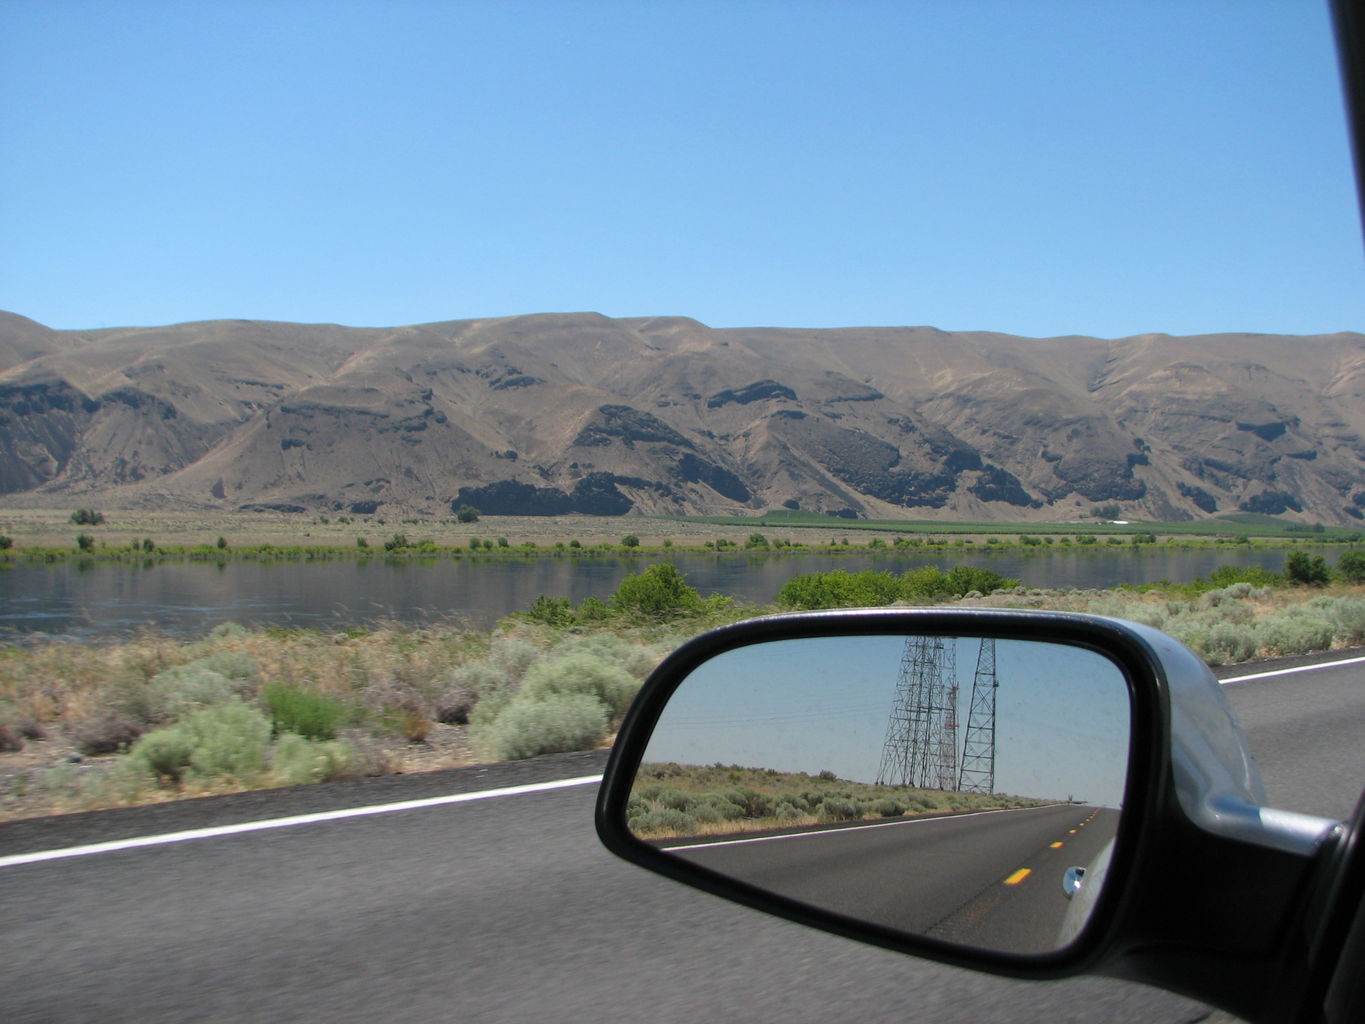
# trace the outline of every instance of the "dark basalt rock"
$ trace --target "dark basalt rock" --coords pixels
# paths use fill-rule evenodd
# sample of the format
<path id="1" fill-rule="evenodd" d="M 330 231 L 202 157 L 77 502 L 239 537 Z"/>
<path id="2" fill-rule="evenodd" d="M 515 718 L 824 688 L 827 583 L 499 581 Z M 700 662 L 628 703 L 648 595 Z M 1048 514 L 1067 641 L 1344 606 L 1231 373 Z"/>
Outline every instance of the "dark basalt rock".
<path id="1" fill-rule="evenodd" d="M 1267 515 L 1279 515 L 1289 511 L 1302 512 L 1303 508 L 1299 501 L 1292 495 L 1287 492 L 1271 490 L 1263 492 L 1240 503 L 1239 507 L 1242 511 Z"/>
<path id="2" fill-rule="evenodd" d="M 761 380 L 737 389 L 725 389 L 710 396 L 707 401 L 707 408 L 718 408 L 728 404 L 738 404 L 743 405 L 766 399 L 777 399 L 796 400 L 797 395 L 791 388 L 772 380 Z"/>
<path id="3" fill-rule="evenodd" d="M 728 470 L 713 464 L 692 453 L 683 453 L 679 459 L 675 468 L 681 479 L 687 482 L 702 483 L 723 496 L 739 502 L 749 502 L 751 493 L 738 476 Z"/>
<path id="4" fill-rule="evenodd" d="M 1217 511 L 1218 505 L 1213 495 L 1201 488 L 1180 482 L 1178 488 L 1181 495 L 1188 498 L 1202 511 L 1209 513 Z"/>
<path id="5" fill-rule="evenodd" d="M 573 442 L 574 446 L 606 446 L 619 439 L 627 448 L 633 448 L 636 443 L 664 443 L 687 449 L 695 447 L 684 436 L 651 414 L 626 405 L 604 405 L 598 409 L 594 421 L 582 429 Z"/>
<path id="6" fill-rule="evenodd" d="M 1017 477 L 1002 468 L 992 465 L 986 465 L 976 483 L 969 488 L 969 492 L 984 501 L 1001 501 L 1019 507 L 1027 507 L 1039 504 L 1025 489 Z"/>

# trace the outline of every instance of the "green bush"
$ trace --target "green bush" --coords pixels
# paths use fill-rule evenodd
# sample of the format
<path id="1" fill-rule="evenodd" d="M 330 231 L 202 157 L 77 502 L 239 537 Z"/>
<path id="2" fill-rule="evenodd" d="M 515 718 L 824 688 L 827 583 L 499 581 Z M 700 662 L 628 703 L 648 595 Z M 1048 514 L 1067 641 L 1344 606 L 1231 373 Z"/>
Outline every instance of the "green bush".
<path id="1" fill-rule="evenodd" d="M 594 697 L 579 693 L 548 694 L 543 700 L 531 700 L 519 697 L 509 702 L 491 723 L 479 731 L 477 739 L 499 760 L 517 760 L 546 754 L 591 749 L 599 745 L 607 733 L 608 709 Z"/>
<path id="2" fill-rule="evenodd" d="M 156 674 L 148 683 L 145 697 L 148 721 L 154 723 L 169 723 L 180 719 L 193 712 L 231 701 L 238 696 L 231 680 L 225 675 L 196 661 L 184 665 L 174 666 Z"/>
<path id="3" fill-rule="evenodd" d="M 79 509 L 72 513 L 70 520 L 74 525 L 99 525 L 105 523 L 105 517 L 102 513 L 92 509 Z"/>
<path id="4" fill-rule="evenodd" d="M 86 552 L 92 551 L 95 543 L 95 537 L 83 533 L 78 535 L 76 539 L 79 550 Z"/>
<path id="5" fill-rule="evenodd" d="M 1357 549 L 1352 549 L 1340 554 L 1336 564 L 1336 572 L 1344 581 L 1354 584 L 1365 583 L 1365 551 Z"/>
<path id="6" fill-rule="evenodd" d="M 553 695 L 577 694 L 590 696 L 611 711 L 612 720 L 618 722 L 639 687 L 639 681 L 619 664 L 592 653 L 583 651 L 564 656 L 540 661 L 530 667 L 522 681 L 520 696 L 532 700 L 543 700 Z"/>
<path id="7" fill-rule="evenodd" d="M 1330 572 L 1322 556 L 1312 556 L 1302 551 L 1291 551 L 1285 560 L 1285 576 L 1290 582 L 1301 585 L 1323 586 L 1330 581 Z"/>
<path id="8" fill-rule="evenodd" d="M 611 598 L 611 606 L 620 613 L 657 620 L 665 620 L 700 612 L 704 605 L 699 593 L 685 582 L 685 577 L 672 563 L 661 563 L 647 567 L 643 572 L 624 578 Z"/>
<path id="9" fill-rule="evenodd" d="M 1347 597 L 1336 601 L 1332 609 L 1332 616 L 1336 626 L 1336 636 L 1348 644 L 1358 644 L 1365 640 L 1365 601 L 1359 598 Z"/>
<path id="10" fill-rule="evenodd" d="M 1335 633 L 1333 624 L 1305 609 L 1292 607 L 1262 620 L 1259 631 L 1262 647 L 1270 653 L 1290 655 L 1329 649 Z"/>
<path id="11" fill-rule="evenodd" d="M 853 800 L 836 797 L 827 797 L 821 803 L 816 816 L 819 821 L 825 823 L 854 820 L 861 817 L 859 807 Z"/>
<path id="12" fill-rule="evenodd" d="M 622 546 L 628 548 L 634 548 L 640 546 L 640 539 L 637 535 L 629 534 L 622 538 L 621 543 Z"/>
<path id="13" fill-rule="evenodd" d="M 270 721 L 261 713 L 239 701 L 197 711 L 178 724 L 145 734 L 127 752 L 128 761 L 162 782 L 178 785 L 190 777 L 206 779 L 229 777 L 243 782 L 254 780 L 263 770 L 271 729 Z"/>
<path id="14" fill-rule="evenodd" d="M 627 820 L 628 828 L 634 833 L 641 835 L 694 835 L 698 829 L 698 822 L 695 816 L 674 809 L 666 808 L 644 812 Z"/>
<path id="15" fill-rule="evenodd" d="M 350 776 L 355 774 L 355 753 L 347 744 L 337 741 L 312 741 L 293 733 L 284 733 L 279 737 L 270 753 L 271 770 L 284 782 L 295 785 L 332 781 Z"/>
<path id="16" fill-rule="evenodd" d="M 571 602 L 565 597 L 554 598 L 541 594 L 524 614 L 527 619 L 544 625 L 555 626 L 571 625 L 577 620 Z"/>
<path id="17" fill-rule="evenodd" d="M 1200 655 L 1208 664 L 1215 665 L 1234 663 L 1247 660 L 1255 655 L 1258 644 L 1257 630 L 1249 625 L 1227 622 L 1207 624 L 1193 621 L 1175 624 L 1172 628 L 1172 634 Z"/>
<path id="18" fill-rule="evenodd" d="M 6 535 L 0 535 L 0 551 L 9 550 L 13 547 L 13 542 L 12 538 Z"/>
<path id="19" fill-rule="evenodd" d="M 335 697 L 284 683 L 271 683 L 262 688 L 262 697 L 277 732 L 292 732 L 313 740 L 330 740 L 335 738 L 337 730 L 351 718 L 346 705 Z"/>

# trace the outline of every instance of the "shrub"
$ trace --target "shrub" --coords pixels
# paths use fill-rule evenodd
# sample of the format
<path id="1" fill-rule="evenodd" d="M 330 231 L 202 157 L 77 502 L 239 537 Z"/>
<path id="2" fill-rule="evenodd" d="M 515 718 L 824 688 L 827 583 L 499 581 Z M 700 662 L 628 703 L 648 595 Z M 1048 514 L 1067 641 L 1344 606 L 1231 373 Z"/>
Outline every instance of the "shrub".
<path id="1" fill-rule="evenodd" d="M 590 696 L 609 709 L 614 720 L 619 720 L 639 687 L 639 682 L 621 665 L 589 652 L 581 651 L 564 656 L 538 662 L 530 667 L 522 681 L 520 694 L 528 699 L 541 700 L 553 695 L 581 694 Z"/>
<path id="2" fill-rule="evenodd" d="M 0 550 L 8 550 L 12 548 L 13 544 L 12 538 L 6 535 L 0 535 Z"/>
<path id="3" fill-rule="evenodd" d="M 114 708 L 101 708 L 72 722 L 67 731 L 68 737 L 79 752 L 88 756 L 97 756 L 119 752 L 138 740 L 145 730 L 145 725 L 132 717 Z"/>
<path id="4" fill-rule="evenodd" d="M 828 572 L 796 575 L 789 579 L 779 591 L 777 601 L 781 606 L 797 609 L 811 609 L 887 605 L 907 595 L 908 588 L 904 582 L 890 573 L 867 570 L 854 574 L 841 569 Z"/>
<path id="5" fill-rule="evenodd" d="M 606 603 L 595 597 L 588 597 L 578 606 L 577 615 L 580 622 L 600 622 L 609 618 L 611 614 L 611 609 Z"/>
<path id="6" fill-rule="evenodd" d="M 1358 644 L 1365 640 L 1365 600 L 1347 597 L 1336 601 L 1332 610 L 1332 616 L 1336 625 L 1336 635 L 1345 642 L 1351 644 Z"/>
<path id="7" fill-rule="evenodd" d="M 82 533 L 77 536 L 76 540 L 79 550 L 87 552 L 92 551 L 94 547 L 95 540 L 92 536 Z"/>
<path id="8" fill-rule="evenodd" d="M 826 823 L 842 821 L 855 820 L 861 816 L 858 805 L 852 800 L 835 797 L 827 797 L 821 803 L 816 816 L 818 821 Z"/>
<path id="9" fill-rule="evenodd" d="M 1330 648 L 1335 631 L 1332 624 L 1304 610 L 1291 608 L 1264 619 L 1260 625 L 1261 646 L 1270 652 L 1287 655 L 1305 653 Z"/>
<path id="10" fill-rule="evenodd" d="M 129 763 L 140 768 L 161 782 L 179 785 L 189 776 L 207 779 L 227 777 L 249 782 L 262 772 L 271 730 L 270 721 L 258 711 L 237 701 L 196 712 L 178 724 L 148 733 L 140 738 L 128 751 Z"/>
<path id="11" fill-rule="evenodd" d="M 543 700 L 515 699 L 508 703 L 491 723 L 480 731 L 479 739 L 498 760 L 517 760 L 546 754 L 591 749 L 601 743 L 606 734 L 608 709 L 594 697 L 579 693 L 548 694 Z"/>
<path id="12" fill-rule="evenodd" d="M 169 723 L 201 709 L 228 702 L 237 696 L 231 681 L 227 676 L 198 662 L 193 662 L 164 670 L 149 679 L 145 698 L 148 720 L 155 723 Z"/>
<path id="13" fill-rule="evenodd" d="M 629 534 L 622 538 L 621 543 L 622 546 L 628 548 L 634 548 L 640 546 L 640 539 L 637 535 Z"/>
<path id="14" fill-rule="evenodd" d="M 465 503 L 457 511 L 456 516 L 458 523 L 473 523 L 479 520 L 480 512 L 474 507 Z"/>
<path id="15" fill-rule="evenodd" d="M 1280 577 L 1271 571 L 1258 567 L 1220 566 L 1209 573 L 1208 582 L 1216 587 L 1224 588 L 1237 583 L 1245 583 L 1262 587 L 1272 585 L 1280 581 Z"/>
<path id="16" fill-rule="evenodd" d="M 683 835 L 696 834 L 698 827 L 698 821 L 694 816 L 675 809 L 665 808 L 656 810 L 646 811 L 628 819 L 628 827 L 632 832 L 642 835 Z"/>
<path id="17" fill-rule="evenodd" d="M 217 549 L 222 550 L 226 550 L 229 546 L 226 537 L 220 536 L 217 538 L 216 545 Z"/>
<path id="18" fill-rule="evenodd" d="M 271 683 L 262 688 L 262 697 L 277 732 L 294 732 L 308 739 L 321 740 L 334 740 L 337 730 L 350 718 L 347 707 L 337 698 L 284 683 Z"/>
<path id="19" fill-rule="evenodd" d="M 664 620 L 699 612 L 704 606 L 698 591 L 686 584 L 684 575 L 669 562 L 649 566 L 644 572 L 624 578 L 611 598 L 611 604 L 618 612 L 658 620 Z"/>
<path id="20" fill-rule="evenodd" d="M 1312 556 L 1302 551 L 1293 551 L 1287 556 L 1285 566 L 1285 576 L 1291 583 L 1314 586 L 1324 586 L 1330 579 L 1330 573 L 1322 556 Z"/>
<path id="21" fill-rule="evenodd" d="M 1341 553 L 1336 564 L 1336 571 L 1339 576 L 1348 583 L 1357 584 L 1365 583 L 1365 551 L 1354 549 Z"/>
<path id="22" fill-rule="evenodd" d="M 18 730 L 8 723 L 0 723 L 0 753 L 22 751 L 24 747 L 24 739 Z"/>
<path id="23" fill-rule="evenodd" d="M 552 626 L 572 625 L 576 619 L 570 600 L 564 597 L 554 598 L 541 594 L 524 615 L 530 621 Z"/>
<path id="24" fill-rule="evenodd" d="M 70 520 L 74 525 L 99 525 L 105 523 L 105 517 L 102 513 L 92 509 L 84 509 L 79 509 L 72 513 Z"/>
<path id="25" fill-rule="evenodd" d="M 341 741 L 311 741 L 294 733 L 285 733 L 279 737 L 270 753 L 270 765 L 273 772 L 284 782 L 295 785 L 332 781 L 356 774 L 358 767 L 354 750 Z"/>
<path id="26" fill-rule="evenodd" d="M 1172 627 L 1173 635 L 1198 653 L 1208 664 L 1217 665 L 1245 661 L 1254 656 L 1258 647 L 1256 630 L 1249 625 L 1226 622 L 1218 622 L 1208 625 L 1195 622 L 1178 623 Z"/>

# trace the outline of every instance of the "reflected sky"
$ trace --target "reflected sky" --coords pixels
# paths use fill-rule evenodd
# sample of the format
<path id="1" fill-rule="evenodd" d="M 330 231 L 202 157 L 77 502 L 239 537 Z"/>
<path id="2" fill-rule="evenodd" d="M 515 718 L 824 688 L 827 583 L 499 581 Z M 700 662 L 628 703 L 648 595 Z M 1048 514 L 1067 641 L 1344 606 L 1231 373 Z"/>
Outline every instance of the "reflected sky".
<path id="1" fill-rule="evenodd" d="M 904 635 L 780 640 L 725 652 L 701 666 L 680 685 L 660 719 L 643 759 L 698 764 L 722 763 L 814 774 L 826 769 L 849 781 L 876 781 L 906 643 Z M 997 640 L 996 645 L 997 680 L 995 792 L 1054 800 L 1072 799 L 1099 806 L 1119 807 L 1126 775 L 1131 715 L 1128 688 L 1118 667 L 1094 651 L 1048 642 Z M 956 648 L 958 751 L 961 757 L 981 639 L 973 637 L 944 640 Z"/>

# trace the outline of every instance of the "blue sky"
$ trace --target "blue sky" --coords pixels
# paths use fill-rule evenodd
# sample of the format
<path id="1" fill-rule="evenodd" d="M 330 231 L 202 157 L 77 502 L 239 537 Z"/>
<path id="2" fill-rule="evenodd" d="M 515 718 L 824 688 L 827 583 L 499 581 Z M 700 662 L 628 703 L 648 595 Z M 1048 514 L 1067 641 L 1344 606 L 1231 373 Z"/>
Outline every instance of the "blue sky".
<path id="1" fill-rule="evenodd" d="M 728 651 L 700 667 L 677 688 L 661 717 L 643 758 L 647 762 L 737 765 L 813 774 L 826 769 L 847 780 L 870 783 L 876 781 L 906 643 L 906 636 L 790 640 Z M 1120 807 L 1126 781 L 1131 716 L 1128 691 L 1119 669 L 1094 652 L 1047 643 L 998 640 L 995 792 L 1045 799 L 1075 799 L 1111 807 Z M 963 751 L 980 639 L 963 637 L 956 642 L 956 678 L 959 685 L 957 750 Z"/>
<path id="2" fill-rule="evenodd" d="M 612 316 L 687 314 L 714 326 L 920 325 L 1040 336 L 1239 331 L 1310 333 L 1365 329 L 1365 267 L 1326 5 L 1306 0 L 1029 0 L 652 3 L 231 2 L 0 0 L 0 306 L 60 329 L 238 317 L 377 326 L 550 311 L 593 310 Z"/>

